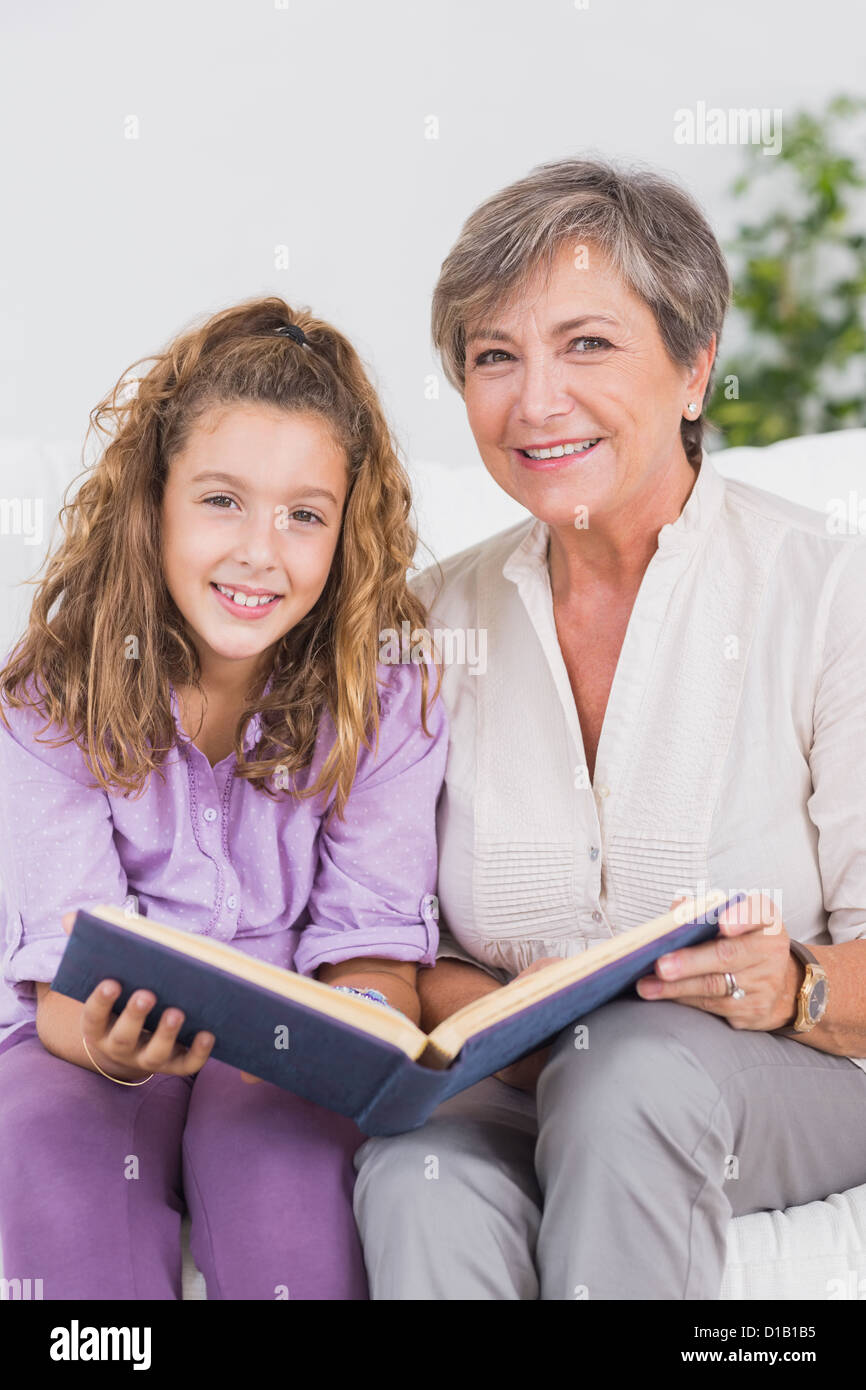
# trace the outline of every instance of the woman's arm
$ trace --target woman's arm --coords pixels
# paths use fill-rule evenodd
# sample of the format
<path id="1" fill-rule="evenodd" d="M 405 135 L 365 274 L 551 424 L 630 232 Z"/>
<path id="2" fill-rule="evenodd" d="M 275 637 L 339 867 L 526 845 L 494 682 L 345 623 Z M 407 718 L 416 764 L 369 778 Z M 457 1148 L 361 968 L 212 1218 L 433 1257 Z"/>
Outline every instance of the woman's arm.
<path id="1" fill-rule="evenodd" d="M 866 625 L 863 621 L 863 596 L 866 591 L 866 543 L 860 538 L 846 543 L 827 579 L 836 583 L 827 611 L 814 704 L 809 764 L 812 788 L 803 811 L 817 830 L 817 855 L 830 944 L 805 943 L 828 976 L 827 1008 L 822 1021 L 796 1039 L 803 1044 L 839 1056 L 866 1058 L 866 767 L 866 726 L 862 717 L 866 689 Z M 645 998 L 673 998 L 721 1015 L 734 1027 L 770 1031 L 793 1024 L 795 1001 L 805 973 L 791 951 L 782 913 L 771 899 L 750 893 L 746 912 L 742 903 L 724 914 L 723 934 L 711 942 L 671 953 L 672 970 L 666 974 L 664 957 L 637 991 Z M 727 996 L 724 972 L 729 972 L 746 992 L 740 1001 Z"/>
<path id="2" fill-rule="evenodd" d="M 808 945 L 818 963 L 827 972 L 828 990 L 828 1004 L 824 1017 L 808 1032 L 798 1036 L 798 1041 L 826 1052 L 848 1057 L 866 1057 L 866 942 L 862 939 L 836 945 Z M 805 971 L 798 961 L 799 973 L 798 993 Z M 783 1026 L 793 1024 L 793 1012 Z"/>
<path id="3" fill-rule="evenodd" d="M 421 1011 L 420 1027 L 429 1034 L 442 1022 L 460 1009 L 480 998 L 502 987 L 486 970 L 462 961 L 445 957 L 433 967 L 422 970 L 418 980 L 418 989 Z"/>
<path id="4" fill-rule="evenodd" d="M 444 958 L 433 968 L 422 971 L 419 981 L 422 1015 L 421 1027 L 429 1033 L 440 1023 L 463 1007 L 503 986 L 481 968 L 459 960 Z M 495 1073 L 496 1078 L 518 1089 L 533 1093 L 540 1074 L 550 1054 L 550 1045 L 546 1045 Z M 544 967 L 556 958 L 540 958 L 514 978 L 519 979 Z"/>
<path id="5" fill-rule="evenodd" d="M 745 900 L 719 915 L 720 935 L 710 941 L 666 954 L 657 959 L 653 973 L 638 981 L 638 994 L 646 999 L 672 999 L 723 1016 L 733 1028 L 771 1031 L 792 1025 L 796 1017 L 796 1001 L 805 971 L 790 950 L 788 932 L 772 898 L 752 893 Z M 800 1043 L 840 1056 L 866 1057 L 866 941 L 860 939 L 834 945 L 808 945 L 828 976 L 828 1002 L 824 1018 L 809 1031 L 797 1036 Z M 746 995 L 737 1001 L 727 993 L 725 972 L 731 973 Z"/>

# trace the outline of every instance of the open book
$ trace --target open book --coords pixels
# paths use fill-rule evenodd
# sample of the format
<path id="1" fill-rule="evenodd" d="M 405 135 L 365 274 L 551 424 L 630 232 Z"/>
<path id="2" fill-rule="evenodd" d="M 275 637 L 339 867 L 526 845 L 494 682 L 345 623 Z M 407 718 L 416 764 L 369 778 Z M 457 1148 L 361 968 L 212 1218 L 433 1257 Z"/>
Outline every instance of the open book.
<path id="1" fill-rule="evenodd" d="M 117 979 L 123 987 L 113 1011 L 119 1013 L 137 988 L 153 990 L 158 1000 L 142 1027 L 154 1031 L 164 1008 L 175 1006 L 186 1014 L 176 1038 L 187 1047 L 201 1029 L 215 1034 L 211 1056 L 353 1119 L 367 1135 L 389 1135 L 419 1127 L 439 1103 L 552 1040 L 553 1035 L 633 985 L 663 953 L 716 936 L 720 911 L 744 897 L 717 892 L 681 903 L 675 910 L 506 985 L 456 1012 L 428 1036 L 404 1016 L 360 997 L 340 993 L 326 984 L 251 957 L 235 947 L 108 905 L 79 910 L 51 989 L 83 1002 L 104 978 Z"/>

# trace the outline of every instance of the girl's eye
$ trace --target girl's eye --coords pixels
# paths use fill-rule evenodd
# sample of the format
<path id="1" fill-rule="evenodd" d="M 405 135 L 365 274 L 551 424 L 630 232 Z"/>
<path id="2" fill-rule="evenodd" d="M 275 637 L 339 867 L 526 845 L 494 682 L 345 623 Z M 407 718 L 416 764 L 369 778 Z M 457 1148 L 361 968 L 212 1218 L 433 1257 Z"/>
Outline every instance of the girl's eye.
<path id="1" fill-rule="evenodd" d="M 294 518 L 304 518 L 302 524 L 308 526 L 313 523 L 320 524 L 324 524 L 319 516 L 306 509 L 297 509 L 290 514 Z M 204 503 L 218 503 L 222 501 L 233 503 L 235 500 L 224 494 L 220 494 L 204 499 Z M 229 509 L 218 505 L 215 509 L 224 510 Z"/>
<path id="2" fill-rule="evenodd" d="M 600 337 L 583 335 L 570 341 L 569 347 L 573 347 L 577 343 L 587 343 L 595 345 L 589 351 L 607 348 L 611 346 L 609 341 Z M 498 355 L 504 357 L 511 356 L 504 349 L 490 349 L 478 355 L 474 361 L 475 366 L 496 365 L 492 360 L 493 356 Z M 578 355 L 583 355 L 588 349 L 582 349 Z"/>

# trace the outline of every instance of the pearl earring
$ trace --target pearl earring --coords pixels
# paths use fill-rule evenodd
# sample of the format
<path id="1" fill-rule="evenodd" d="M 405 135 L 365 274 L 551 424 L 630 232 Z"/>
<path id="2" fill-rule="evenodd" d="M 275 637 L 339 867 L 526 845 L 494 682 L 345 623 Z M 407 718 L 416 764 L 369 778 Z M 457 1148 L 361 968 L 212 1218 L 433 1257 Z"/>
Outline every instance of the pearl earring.
<path id="1" fill-rule="evenodd" d="M 689 402 L 687 408 L 689 412 L 694 413 L 698 408 L 697 403 L 693 402 Z"/>

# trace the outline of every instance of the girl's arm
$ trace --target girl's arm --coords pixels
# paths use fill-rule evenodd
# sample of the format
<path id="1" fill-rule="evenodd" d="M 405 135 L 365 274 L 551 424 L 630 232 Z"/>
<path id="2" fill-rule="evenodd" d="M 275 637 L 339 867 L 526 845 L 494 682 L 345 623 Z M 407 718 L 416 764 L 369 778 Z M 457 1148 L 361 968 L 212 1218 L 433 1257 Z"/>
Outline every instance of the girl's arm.
<path id="1" fill-rule="evenodd" d="M 172 1075 L 190 1075 L 199 1071 L 209 1057 L 214 1040 L 213 1035 L 199 1032 L 188 1049 L 177 1042 L 176 1035 L 185 1018 L 181 1010 L 165 1009 L 154 1032 L 143 1031 L 142 1024 L 157 1000 L 152 993 L 137 991 L 119 1015 L 112 1014 L 112 1006 L 121 988 L 116 982 L 102 981 L 84 1003 L 53 992 L 47 982 L 36 982 L 38 1004 L 36 1019 L 37 1034 L 46 1050 L 58 1057 L 89 1070 L 101 1072 L 116 1080 L 137 1082 L 157 1073 Z M 111 995 L 103 995 L 100 988 L 107 983 L 113 984 Z M 90 1057 L 81 1040 L 87 1038 Z M 140 993 L 144 1002 L 136 1002 Z"/>
<path id="2" fill-rule="evenodd" d="M 307 905 L 309 918 L 300 934 L 292 969 L 331 985 L 377 988 L 391 1004 L 418 1025 L 422 1012 L 416 986 L 418 968 L 428 971 L 435 961 L 438 939 L 436 808 L 444 777 L 448 742 L 447 720 L 441 696 L 427 710 L 428 737 L 420 725 L 421 672 L 416 664 L 390 667 L 380 664 L 382 706 L 377 747 L 360 747 L 356 775 L 342 817 L 331 816 L 323 823 L 318 845 L 318 860 Z M 325 752 L 329 742 L 324 736 L 321 753 Z"/>
<path id="3" fill-rule="evenodd" d="M 214 1040 L 212 1035 L 199 1032 L 188 1050 L 175 1041 L 184 1016 L 180 1010 L 165 1009 L 154 1033 L 142 1031 L 142 1023 L 157 1000 L 149 991 L 135 991 L 118 1017 L 112 1014 L 112 1006 L 121 988 L 115 981 L 103 980 L 84 1003 L 54 992 L 47 982 L 35 982 L 37 998 L 36 1029 L 43 1046 L 54 1055 L 84 1068 L 105 1073 L 118 1080 L 137 1082 L 158 1071 L 170 1074 L 191 1074 L 198 1071 L 208 1058 Z M 76 913 L 68 912 L 62 918 L 63 931 L 71 933 Z M 83 1045 L 82 1037 L 86 1038 L 91 1057 Z M 102 992 L 105 985 L 111 986 L 109 994 Z"/>
<path id="4" fill-rule="evenodd" d="M 407 1015 L 415 1025 L 420 1025 L 421 1015 L 421 1005 L 416 986 L 417 966 L 414 962 L 403 962 L 381 957 L 358 957 L 338 963 L 325 963 L 316 971 L 316 978 L 329 985 L 350 985 L 359 988 L 373 988 L 383 993 L 391 1006 Z"/>
<path id="5" fill-rule="evenodd" d="M 46 1050 L 62 1059 L 89 1070 L 98 1071 L 87 1055 L 82 1042 L 82 1027 L 83 1003 L 53 992 L 48 982 L 35 982 L 38 1001 L 36 1019 L 37 1034 Z M 103 1057 L 89 1037 L 88 1046 L 102 1069 L 118 1079 L 133 1081 L 140 1080 L 149 1073 L 137 1068 L 116 1064 Z"/>

